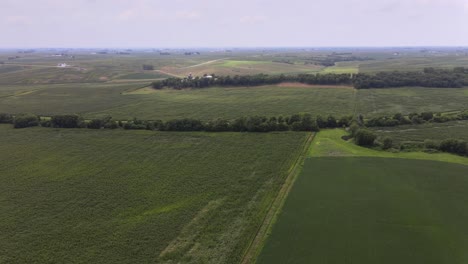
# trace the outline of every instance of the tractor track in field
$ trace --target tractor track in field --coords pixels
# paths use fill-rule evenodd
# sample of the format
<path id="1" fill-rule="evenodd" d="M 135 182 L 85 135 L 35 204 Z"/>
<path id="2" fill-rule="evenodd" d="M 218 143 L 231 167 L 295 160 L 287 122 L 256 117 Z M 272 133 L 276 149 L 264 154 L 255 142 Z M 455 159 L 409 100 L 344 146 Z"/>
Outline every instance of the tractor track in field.
<path id="1" fill-rule="evenodd" d="M 245 264 L 250 264 L 255 263 L 256 259 L 258 256 L 262 247 L 266 240 L 267 236 L 274 224 L 276 219 L 282 208 L 287 197 L 299 174 L 301 168 L 312 142 L 315 137 L 316 133 L 311 133 L 306 140 L 304 144 L 301 152 L 293 164 L 290 171 L 276 197 L 267 212 L 260 227 L 258 229 L 253 240 L 251 242 L 245 252 L 240 263 Z"/>

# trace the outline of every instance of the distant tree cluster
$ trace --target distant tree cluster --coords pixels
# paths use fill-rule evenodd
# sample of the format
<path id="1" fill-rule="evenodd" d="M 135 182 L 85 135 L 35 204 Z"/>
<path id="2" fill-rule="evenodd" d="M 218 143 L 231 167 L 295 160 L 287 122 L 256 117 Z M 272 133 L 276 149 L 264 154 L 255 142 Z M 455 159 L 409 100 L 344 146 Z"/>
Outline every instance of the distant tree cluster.
<path id="1" fill-rule="evenodd" d="M 154 70 L 154 66 L 153 65 L 143 64 L 142 68 L 144 69 L 142 70 Z"/>
<path id="2" fill-rule="evenodd" d="M 172 77 L 167 79 L 153 82 L 152 87 L 156 89 L 161 89 L 166 87 L 175 89 L 192 88 L 203 88 L 215 86 L 223 87 L 224 86 L 256 86 L 278 84 L 284 82 L 297 82 L 314 85 L 352 85 L 352 74 L 310 74 L 288 75 L 268 75 L 266 74 L 234 76 L 217 76 L 213 75 L 191 78 L 176 78 Z"/>

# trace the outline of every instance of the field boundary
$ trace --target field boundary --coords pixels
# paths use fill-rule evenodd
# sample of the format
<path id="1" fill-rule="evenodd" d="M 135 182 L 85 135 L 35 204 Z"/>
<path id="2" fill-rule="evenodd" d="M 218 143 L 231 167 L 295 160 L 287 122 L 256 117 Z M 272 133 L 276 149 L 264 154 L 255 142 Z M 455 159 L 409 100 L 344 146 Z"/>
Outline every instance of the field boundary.
<path id="1" fill-rule="evenodd" d="M 258 256 L 279 214 L 290 191 L 300 172 L 305 159 L 307 158 L 309 149 L 313 140 L 315 137 L 316 133 L 311 133 L 307 138 L 303 146 L 303 148 L 291 167 L 291 169 L 276 197 L 268 210 L 260 227 L 245 252 L 240 263 L 247 264 L 255 263 L 256 259 Z"/>

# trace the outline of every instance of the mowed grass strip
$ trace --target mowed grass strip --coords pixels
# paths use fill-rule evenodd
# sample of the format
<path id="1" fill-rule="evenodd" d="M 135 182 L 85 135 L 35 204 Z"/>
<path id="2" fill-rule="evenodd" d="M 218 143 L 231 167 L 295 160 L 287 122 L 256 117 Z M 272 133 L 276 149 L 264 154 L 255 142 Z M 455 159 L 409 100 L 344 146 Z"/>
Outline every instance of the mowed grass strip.
<path id="1" fill-rule="evenodd" d="M 260 264 L 284 263 L 369 264 L 419 263 L 432 264 L 460 264 L 468 262 L 468 209 L 466 205 L 468 201 L 468 166 L 434 161 L 399 159 L 356 157 L 324 157 L 308 159 L 286 202 L 283 210 L 258 260 Z"/>
<path id="2" fill-rule="evenodd" d="M 306 133 L 169 133 L 142 131 L 32 128 L 18 130 L 6 125 L 0 125 L 0 227 L 0 263 L 234 263 L 239 261 L 245 249 L 261 223 L 266 212 L 306 139 Z"/>

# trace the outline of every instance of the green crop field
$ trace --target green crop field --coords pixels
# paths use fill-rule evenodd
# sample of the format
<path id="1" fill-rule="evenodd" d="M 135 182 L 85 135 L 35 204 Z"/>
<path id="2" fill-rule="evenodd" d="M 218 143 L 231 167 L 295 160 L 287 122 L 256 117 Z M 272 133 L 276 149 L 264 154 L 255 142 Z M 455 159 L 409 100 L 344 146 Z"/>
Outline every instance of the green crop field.
<path id="1" fill-rule="evenodd" d="M 450 89 L 444 88 L 428 88 L 408 87 L 410 88 L 374 89 L 369 89 L 357 90 L 356 108 L 358 113 L 361 113 L 367 116 L 377 116 L 398 113 L 408 114 L 412 112 L 422 112 L 426 111 L 439 112 L 445 112 L 457 110 L 465 110 L 468 106 L 468 88 L 454 88 Z"/>
<path id="2" fill-rule="evenodd" d="M 468 166 L 441 162 L 404 159 L 341 157 L 324 157 L 307 159 L 302 173 L 297 180 L 273 229 L 259 258 L 258 263 L 332 263 L 380 264 L 409 263 L 460 264 L 468 262 L 468 210 L 466 206 L 468 202 Z"/>
<path id="3" fill-rule="evenodd" d="M 120 118 L 130 118 L 134 116 L 146 119 L 168 119 L 185 117 L 205 119 L 226 118 L 230 119 L 242 116 L 263 115 L 269 116 L 288 115 L 303 112 L 326 115 L 331 114 L 338 116 L 345 115 L 351 112 L 353 108 L 353 90 L 348 88 L 316 88 L 265 86 L 263 87 L 229 88 L 214 88 L 183 90 L 162 90 L 147 94 L 131 94 L 125 95 L 134 102 L 97 112 L 92 112 L 86 115 L 92 116 L 108 114 Z M 333 100 L 333 104 L 326 102 Z"/>
<path id="4" fill-rule="evenodd" d="M 0 125 L 0 230 L 0 263 L 152 263 L 156 262 L 233 263 L 238 262 L 285 178 L 306 139 L 306 133 L 189 133 L 111 130 L 32 128 L 15 130 L 8 125 Z"/>
<path id="5" fill-rule="evenodd" d="M 362 72 L 394 71 L 395 70 L 399 71 L 404 70 L 414 70 L 420 71 L 427 67 L 442 68 L 464 67 L 468 67 L 468 57 L 465 53 L 463 56 L 446 55 L 440 56 L 433 56 L 421 54 L 417 56 L 404 56 L 388 56 L 386 59 L 373 61 L 369 61 L 360 63 L 359 68 L 359 72 Z"/>
<path id="6" fill-rule="evenodd" d="M 353 108 L 354 90 L 346 88 L 277 87 L 273 86 L 242 88 L 214 88 L 187 90 L 154 90 L 147 88 L 142 92 L 137 89 L 146 83 L 106 83 L 102 84 L 73 84 L 26 86 L 0 86 L 0 112 L 18 113 L 27 112 L 47 115 L 65 113 L 81 113 L 87 118 L 108 115 L 118 119 L 129 119 L 136 117 L 143 119 L 160 119 L 164 120 L 187 117 L 204 119 L 227 118 L 256 115 L 289 115 L 301 112 L 307 112 L 326 115 L 331 114 L 339 116 L 351 113 Z M 26 94 L 18 94 L 17 91 L 30 92 Z"/>
<path id="7" fill-rule="evenodd" d="M 468 121 L 452 121 L 454 122 L 440 123 L 431 123 L 419 125 L 378 128 L 373 129 L 380 138 L 389 137 L 396 143 L 407 142 L 417 142 L 422 143 L 425 139 L 440 141 L 450 138 L 457 139 L 468 140 Z"/>
<path id="8" fill-rule="evenodd" d="M 333 115 L 337 116 L 352 115 L 354 111 L 367 117 L 426 111 L 442 112 L 467 109 L 468 88 L 450 89 L 412 88 L 355 90 L 350 88 L 315 87 L 275 86 L 226 88 L 214 88 L 178 90 L 152 90 L 151 88 L 139 89 L 149 83 L 136 81 L 130 82 L 120 82 L 35 85 L 0 85 L 0 112 L 16 113 L 27 112 L 46 115 L 69 113 L 79 113 L 88 118 L 110 115 L 118 119 L 129 119 L 136 117 L 143 119 L 160 119 L 164 120 L 187 117 L 204 119 L 223 118 L 229 119 L 241 116 L 260 115 L 272 116 L 287 115 L 303 112 L 319 115 Z"/>

